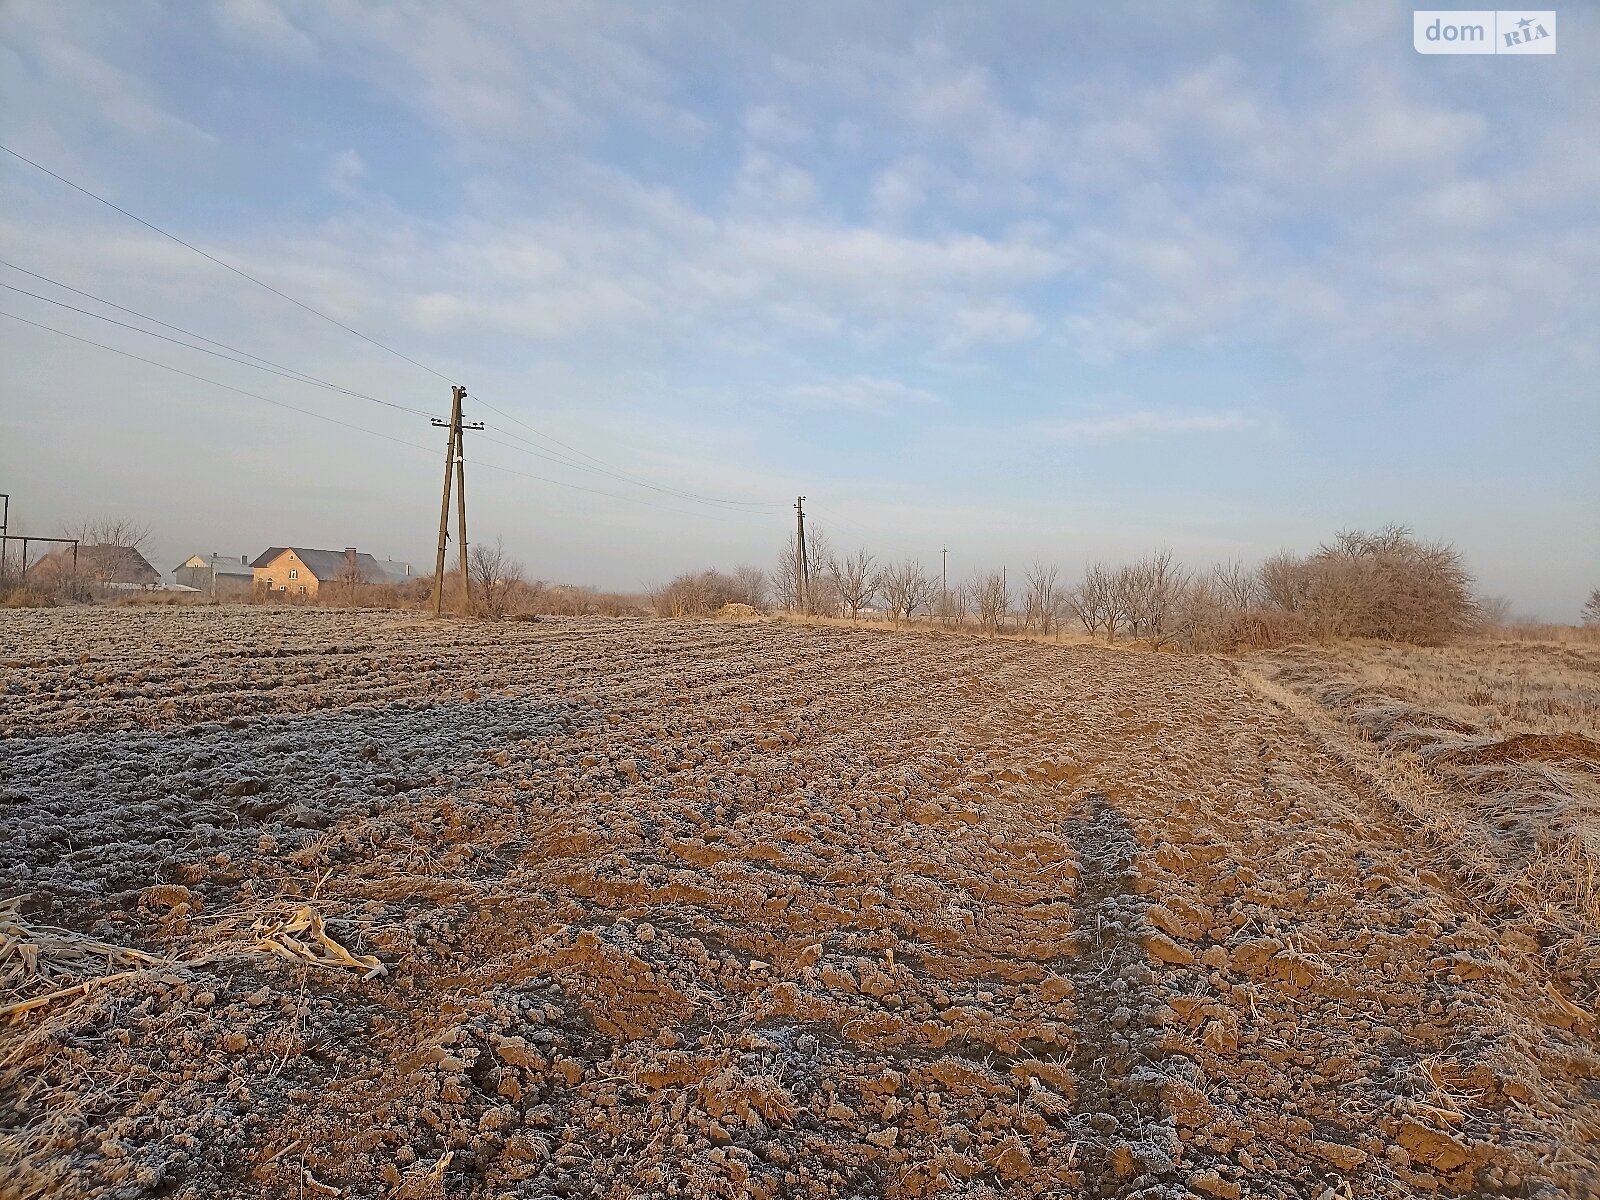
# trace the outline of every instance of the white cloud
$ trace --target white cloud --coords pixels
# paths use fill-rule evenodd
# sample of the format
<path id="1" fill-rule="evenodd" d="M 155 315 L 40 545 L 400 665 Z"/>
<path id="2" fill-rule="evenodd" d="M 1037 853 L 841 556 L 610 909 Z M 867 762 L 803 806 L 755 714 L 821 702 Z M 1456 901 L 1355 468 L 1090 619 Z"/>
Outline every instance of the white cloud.
<path id="1" fill-rule="evenodd" d="M 5 6 L 0 25 L 0 50 L 5 53 L 6 70 L 0 73 L 0 109 L 8 139 L 20 123 L 39 140 L 61 141 L 59 130 L 75 123 L 95 123 L 146 139 L 202 146 L 216 141 L 210 133 L 173 112 L 146 75 L 117 64 L 118 51 L 138 64 L 139 39 L 130 14 L 115 8 L 96 14 L 93 21 L 76 20 L 68 7 L 31 0 L 18 0 Z"/>
<path id="2" fill-rule="evenodd" d="M 1099 441 L 1193 434 L 1240 432 L 1258 427 L 1259 420 L 1240 410 L 1175 412 L 1146 409 L 1111 415 L 1041 422 L 1032 427 L 1036 433 L 1065 441 Z"/>
<path id="3" fill-rule="evenodd" d="M 952 314 L 953 333 L 947 340 L 946 347 L 958 349 L 984 343 L 1024 341 L 1040 333 L 1041 323 L 1033 312 L 1003 299 L 983 305 L 961 307 Z"/>
<path id="4" fill-rule="evenodd" d="M 218 27 L 225 35 L 254 49 L 269 49 L 285 56 L 302 60 L 313 58 L 316 53 L 315 42 L 293 23 L 280 6 L 272 0 L 220 0 L 212 7 L 212 15 Z"/>
<path id="5" fill-rule="evenodd" d="M 764 104 L 750 107 L 746 110 L 743 123 L 746 134 L 755 140 L 773 143 L 792 144 L 808 141 L 811 136 L 811 129 L 806 123 L 796 117 L 786 106 Z"/>
<path id="6" fill-rule="evenodd" d="M 927 164 L 919 159 L 905 159 L 879 172 L 874 178 L 870 188 L 870 201 L 873 209 L 880 219 L 896 222 L 923 205 L 927 198 L 924 182 L 927 173 Z"/>
<path id="7" fill-rule="evenodd" d="M 816 184 L 809 174 L 784 159 L 762 151 L 753 151 L 746 156 L 733 190 L 732 204 L 761 214 L 804 209 L 816 202 Z"/>
<path id="8" fill-rule="evenodd" d="M 334 156 L 330 163 L 326 176 L 328 186 L 335 194 L 348 198 L 352 198 L 359 194 L 360 187 L 366 177 L 366 163 L 354 149 L 347 149 Z"/>
<path id="9" fill-rule="evenodd" d="M 897 380 L 858 375 L 853 377 L 833 379 L 788 388 L 780 395 L 788 402 L 807 409 L 848 411 L 873 415 L 888 415 L 910 408 L 925 407 L 940 403 L 939 397 L 925 390 L 907 385 Z"/>

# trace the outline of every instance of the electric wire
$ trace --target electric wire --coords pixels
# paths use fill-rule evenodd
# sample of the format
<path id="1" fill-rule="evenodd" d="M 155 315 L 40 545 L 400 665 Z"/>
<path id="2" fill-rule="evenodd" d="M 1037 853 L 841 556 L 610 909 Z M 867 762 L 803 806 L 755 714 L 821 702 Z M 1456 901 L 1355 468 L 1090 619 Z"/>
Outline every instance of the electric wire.
<path id="1" fill-rule="evenodd" d="M 435 456 L 438 449 L 354 424 L 315 410 L 305 408 L 226 383 L 38 322 L 1 309 L 0 316 L 87 345 L 272 405 Z M 686 515 L 703 515 L 637 497 L 584 486 L 523 471 L 485 460 L 474 460 L 476 466 L 571 490 Z M 724 513 L 725 517 L 754 514 Z"/>
<path id="2" fill-rule="evenodd" d="M 264 365 L 183 341 L 20 288 L 0 281 L 0 287 L 122 328 L 192 350 L 298 382 L 326 388 L 353 397 L 362 399 L 417 416 L 431 417 L 429 412 L 348 389 L 336 384 L 311 377 L 297 371 Z"/>
<path id="3" fill-rule="evenodd" d="M 326 313 L 276 288 L 248 272 L 133 213 L 88 188 L 69 179 L 4 144 L 0 144 L 0 150 L 46 175 L 113 210 L 144 227 L 199 255 L 302 309 L 446 382 L 454 383 L 451 377 L 377 339 L 349 326 Z M 661 486 L 606 467 L 603 461 L 538 430 L 514 415 L 475 394 L 473 399 L 526 429 L 537 436 L 596 464 L 599 472 L 617 480 L 714 507 L 775 509 L 782 506 L 778 502 L 737 501 Z M 325 386 L 367 399 L 376 399 L 321 381 L 317 381 Z M 558 463 L 562 460 L 543 454 L 539 456 Z M 566 465 L 593 470 L 597 468 L 583 468 L 574 463 Z M 504 430 L 499 430 L 511 436 L 519 436 Z M 92 317 L 98 314 L 86 313 Z"/>
<path id="4" fill-rule="evenodd" d="M 306 311 L 371 344 L 449 383 L 455 382 L 449 377 L 400 351 L 347 325 L 328 314 L 287 294 L 249 273 L 136 215 L 85 187 L 55 172 L 1 143 L 0 150 L 164 237 L 198 254 Z"/>
<path id="5" fill-rule="evenodd" d="M 430 412 L 353 390 L 232 346 L 111 301 L 0 259 L 0 264 L 125 313 L 224 348 L 245 358 L 239 358 L 161 334 L 0 281 L 0 287 L 31 298 L 141 334 L 298 382 L 304 382 L 421 417 L 432 417 Z M 574 469 L 596 474 L 683 499 L 742 508 L 765 502 L 726 501 L 654 484 L 612 471 L 602 466 L 591 466 L 549 453 L 531 445 L 517 445 L 487 437 L 486 442 Z M 490 427 L 522 442 L 527 441 L 513 432 Z"/>

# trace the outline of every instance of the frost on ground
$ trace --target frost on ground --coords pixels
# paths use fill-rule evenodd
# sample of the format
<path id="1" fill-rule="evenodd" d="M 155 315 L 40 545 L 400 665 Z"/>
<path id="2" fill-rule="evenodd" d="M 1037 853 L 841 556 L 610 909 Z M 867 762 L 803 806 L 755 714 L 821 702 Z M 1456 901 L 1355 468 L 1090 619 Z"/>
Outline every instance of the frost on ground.
<path id="1" fill-rule="evenodd" d="M 21 611 L 0 616 L 0 899 L 26 893 L 0 957 L 0 1009 L 63 990 L 62 970 L 91 982 L 0 1025 L 0 1196 L 243 1197 L 846 1196 L 1600 1196 L 1596 938 L 1584 932 L 1580 890 L 1542 900 L 1537 885 L 1493 889 L 1437 821 L 1456 784 L 1427 774 L 1436 806 L 1416 803 L 1401 763 L 1330 699 L 1334 668 L 1296 653 L 1246 663 L 959 638 L 737 623 L 576 620 L 489 626 L 366 612 L 199 609 Z M 292 935 L 318 962 L 281 952 Z"/>

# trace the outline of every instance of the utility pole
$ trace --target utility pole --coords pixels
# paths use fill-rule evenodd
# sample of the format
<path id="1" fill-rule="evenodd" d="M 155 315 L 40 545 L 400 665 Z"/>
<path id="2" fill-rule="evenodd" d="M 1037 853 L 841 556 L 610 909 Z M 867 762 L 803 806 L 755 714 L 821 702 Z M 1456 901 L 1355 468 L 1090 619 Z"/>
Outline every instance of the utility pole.
<path id="1" fill-rule="evenodd" d="M 464 477 L 463 430 L 485 428 L 481 422 L 464 426 L 462 418 L 462 402 L 466 395 L 466 388 L 453 385 L 451 413 L 448 421 L 432 420 L 432 426 L 449 429 L 443 482 L 439 536 L 437 545 L 433 608 L 435 617 L 442 615 L 443 583 L 447 550 L 450 503 L 453 472 L 455 477 L 458 507 L 458 534 L 460 542 L 460 559 L 463 587 L 463 612 L 470 612 L 470 595 L 468 585 L 466 519 Z"/>
<path id="2" fill-rule="evenodd" d="M 941 548 L 941 623 L 948 623 L 948 583 L 947 568 L 948 548 Z"/>
<path id="3" fill-rule="evenodd" d="M 794 507 L 797 513 L 796 570 L 796 582 L 799 606 L 803 613 L 809 611 L 810 603 L 809 568 L 805 545 L 804 516 L 803 508 L 804 496 L 799 496 Z"/>

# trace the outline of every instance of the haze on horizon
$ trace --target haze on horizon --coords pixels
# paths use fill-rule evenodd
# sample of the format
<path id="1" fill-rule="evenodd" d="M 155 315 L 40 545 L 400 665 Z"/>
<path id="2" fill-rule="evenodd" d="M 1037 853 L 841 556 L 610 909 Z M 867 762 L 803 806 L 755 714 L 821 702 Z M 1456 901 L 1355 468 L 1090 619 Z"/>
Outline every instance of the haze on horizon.
<path id="1" fill-rule="evenodd" d="M 201 354 L 8 290 L 0 310 L 360 427 L 323 422 L 21 323 L 0 318 L 0 491 L 11 492 L 14 530 L 49 535 L 78 516 L 123 513 L 155 527 L 153 562 L 165 571 L 193 552 L 256 553 L 270 545 L 347 546 L 430 565 L 441 461 L 450 380 L 469 388 L 468 416 L 498 427 L 468 443 L 472 535 L 498 537 L 540 577 L 632 589 L 689 568 L 773 562 L 790 530 L 796 494 L 838 548 L 951 560 L 951 575 L 1045 558 L 1073 576 L 1085 560 L 1130 558 L 1165 544 L 1191 565 L 1313 547 L 1340 529 L 1397 521 L 1460 546 L 1487 593 L 1509 596 L 1517 611 L 1570 622 L 1600 574 L 1600 25 L 1592 8 L 1559 8 L 1559 53 L 1546 57 L 1420 57 L 1411 47 L 1412 6 L 1390 3 L 859 6 L 368 4 L 353 0 L 229 0 L 119 5 L 12 0 L 0 6 L 0 142 L 439 373 L 384 352 L 1 153 L 0 283 L 143 325 L 36 275 L 416 412 L 401 411 Z M 517 450 L 529 438 L 562 463 Z"/>

